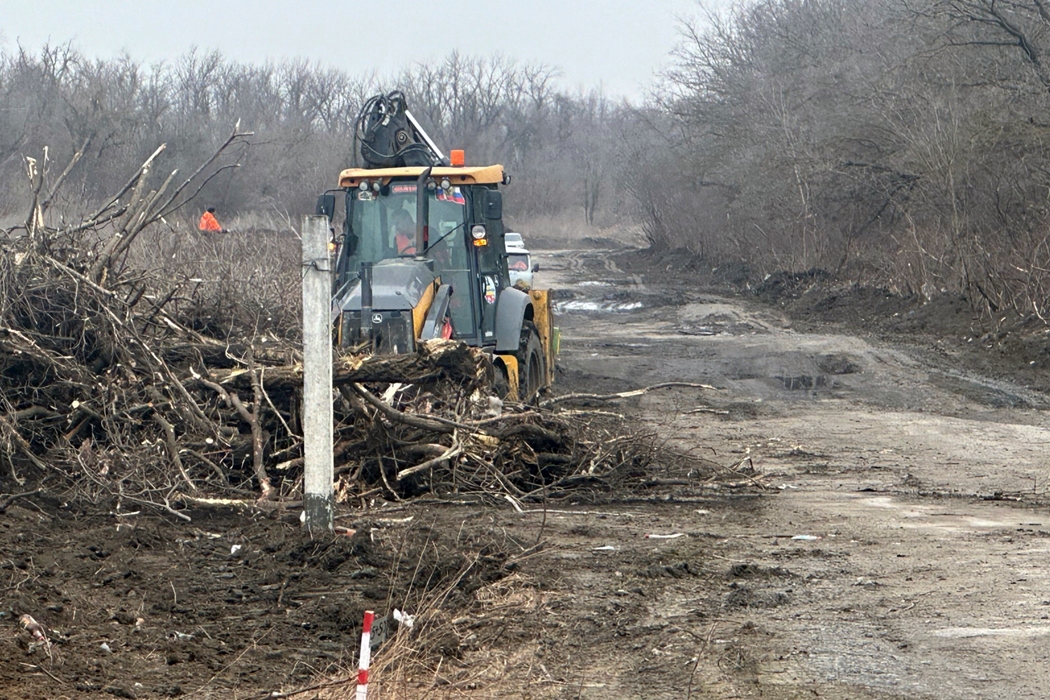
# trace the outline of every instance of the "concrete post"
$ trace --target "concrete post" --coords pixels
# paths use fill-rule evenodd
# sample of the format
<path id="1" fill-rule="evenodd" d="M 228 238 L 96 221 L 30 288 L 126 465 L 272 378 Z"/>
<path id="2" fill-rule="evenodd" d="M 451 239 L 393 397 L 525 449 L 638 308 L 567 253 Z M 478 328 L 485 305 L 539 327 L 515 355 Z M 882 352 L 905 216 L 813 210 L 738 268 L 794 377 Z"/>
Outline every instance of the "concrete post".
<path id="1" fill-rule="evenodd" d="M 304 465 L 304 503 L 305 525 L 310 532 L 333 531 L 333 481 L 334 475 L 333 430 L 331 302 L 332 297 L 329 221 L 326 216 L 306 216 L 302 230 L 303 278 L 302 282 L 304 390 L 303 401 Z"/>

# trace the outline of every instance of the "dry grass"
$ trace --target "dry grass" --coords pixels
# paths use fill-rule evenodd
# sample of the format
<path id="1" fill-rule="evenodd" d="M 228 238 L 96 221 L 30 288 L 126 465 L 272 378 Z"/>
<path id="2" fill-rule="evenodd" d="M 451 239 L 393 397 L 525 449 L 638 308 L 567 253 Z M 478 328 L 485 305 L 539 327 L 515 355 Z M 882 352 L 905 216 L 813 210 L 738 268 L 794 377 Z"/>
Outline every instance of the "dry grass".
<path id="1" fill-rule="evenodd" d="M 187 225 L 166 229 L 154 228 L 144 233 L 133 252 L 132 265 L 142 270 L 163 271 L 163 284 L 158 286 L 158 293 L 175 295 L 174 304 L 179 316 L 198 330 L 220 337 L 253 337 L 267 334 L 284 340 L 296 341 L 301 335 L 301 243 L 293 233 L 264 229 L 232 232 L 224 234 L 203 234 Z"/>
<path id="2" fill-rule="evenodd" d="M 448 595 L 456 587 L 456 582 L 427 596 L 419 611 L 412 631 L 403 630 L 384 645 L 372 659 L 368 697 L 372 700 L 416 700 L 422 698 L 477 698 L 542 697 L 543 692 L 524 695 L 523 690 L 542 675 L 535 662 L 538 640 L 509 650 L 479 642 L 479 637 L 498 637 L 502 628 L 523 616 L 533 614 L 543 606 L 543 597 L 532 582 L 521 576 L 512 575 L 478 589 L 464 609 L 453 614 L 448 611 Z M 318 700 L 348 700 L 356 696 L 356 670 L 346 669 L 345 682 L 335 681 L 317 695 Z"/>

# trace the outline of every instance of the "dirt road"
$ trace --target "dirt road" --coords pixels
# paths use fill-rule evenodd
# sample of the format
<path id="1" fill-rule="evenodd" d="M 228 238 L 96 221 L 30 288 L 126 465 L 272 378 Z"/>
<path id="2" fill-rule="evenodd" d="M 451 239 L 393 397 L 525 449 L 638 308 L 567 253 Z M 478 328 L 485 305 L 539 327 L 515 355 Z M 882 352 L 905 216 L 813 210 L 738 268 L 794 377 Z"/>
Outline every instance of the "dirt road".
<path id="1" fill-rule="evenodd" d="M 598 634 L 602 654 L 588 655 L 586 640 L 572 662 L 562 664 L 564 681 L 578 686 L 580 697 L 790 697 L 1017 698 L 1050 696 L 1045 636 L 1050 636 L 1050 513 L 1046 508 L 1046 446 L 1050 440 L 1045 398 L 1021 387 L 981 378 L 953 365 L 949 343 L 936 352 L 896 347 L 846 334 L 799 332 L 772 307 L 713 295 L 621 271 L 625 258 L 605 251 L 565 252 L 541 256 L 547 281 L 561 293 L 562 366 L 601 387 L 626 388 L 672 381 L 704 382 L 720 388 L 715 392 L 649 393 L 632 410 L 680 450 L 695 450 L 727 466 L 748 457 L 767 493 L 754 498 L 715 498 L 703 505 L 678 504 L 630 512 L 605 528 L 579 530 L 588 537 L 573 560 L 590 564 L 575 572 L 575 605 L 594 607 L 598 626 L 629 618 L 612 658 Z M 645 533 L 685 534 L 675 539 L 645 539 Z M 598 678 L 601 691 L 586 690 Z"/>

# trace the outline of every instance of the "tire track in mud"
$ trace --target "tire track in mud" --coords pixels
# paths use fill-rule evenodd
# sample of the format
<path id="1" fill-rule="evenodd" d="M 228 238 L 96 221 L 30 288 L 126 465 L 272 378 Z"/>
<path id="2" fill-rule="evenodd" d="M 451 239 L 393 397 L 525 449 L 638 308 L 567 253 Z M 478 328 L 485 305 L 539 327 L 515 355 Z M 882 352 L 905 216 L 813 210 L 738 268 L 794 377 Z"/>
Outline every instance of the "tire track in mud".
<path id="1" fill-rule="evenodd" d="M 645 285 L 641 276 L 633 273 L 626 273 L 619 268 L 613 257 L 609 256 L 604 258 L 603 265 L 606 270 L 615 275 L 626 276 L 631 282 L 636 291 L 643 291 Z M 609 254 L 612 251 L 603 251 L 603 253 Z"/>
<path id="2" fill-rule="evenodd" d="M 584 269 L 583 252 L 579 251 L 569 251 L 563 253 L 565 259 L 568 263 L 568 267 L 571 272 L 578 273 L 582 273 Z"/>

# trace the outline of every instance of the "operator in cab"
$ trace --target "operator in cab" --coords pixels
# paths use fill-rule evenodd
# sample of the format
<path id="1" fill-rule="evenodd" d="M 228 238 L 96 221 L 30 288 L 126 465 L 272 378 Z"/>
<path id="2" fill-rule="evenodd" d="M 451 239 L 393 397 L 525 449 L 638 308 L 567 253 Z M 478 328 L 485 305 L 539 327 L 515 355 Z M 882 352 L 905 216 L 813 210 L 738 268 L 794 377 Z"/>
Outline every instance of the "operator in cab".
<path id="1" fill-rule="evenodd" d="M 415 255 L 417 252 L 415 245 L 415 223 L 409 213 L 404 210 L 400 210 L 394 215 L 395 243 L 398 255 Z"/>

